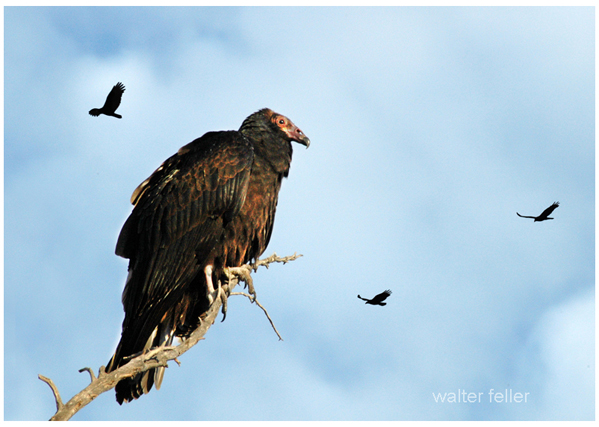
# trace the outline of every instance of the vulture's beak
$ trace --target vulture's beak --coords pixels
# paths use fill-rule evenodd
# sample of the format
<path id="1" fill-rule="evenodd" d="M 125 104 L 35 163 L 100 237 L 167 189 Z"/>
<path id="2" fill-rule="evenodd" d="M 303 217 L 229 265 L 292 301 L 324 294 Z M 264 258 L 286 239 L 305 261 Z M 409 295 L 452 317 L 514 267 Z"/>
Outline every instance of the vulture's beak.
<path id="1" fill-rule="evenodd" d="M 310 139 L 298 128 L 294 126 L 294 127 L 289 133 L 290 138 L 298 143 L 304 145 L 308 148 L 310 144 Z"/>
<path id="2" fill-rule="evenodd" d="M 299 140 L 296 141 L 301 144 L 306 146 L 306 148 L 308 148 L 310 144 L 310 139 L 306 136 L 305 135 Z"/>

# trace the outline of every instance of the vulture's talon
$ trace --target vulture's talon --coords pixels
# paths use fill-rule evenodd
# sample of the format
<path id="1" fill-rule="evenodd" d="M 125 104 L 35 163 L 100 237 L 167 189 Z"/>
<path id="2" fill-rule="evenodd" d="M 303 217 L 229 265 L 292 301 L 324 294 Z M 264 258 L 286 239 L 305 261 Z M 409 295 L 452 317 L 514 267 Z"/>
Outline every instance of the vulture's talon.
<path id="1" fill-rule="evenodd" d="M 222 306 L 221 311 L 223 315 L 222 321 L 220 322 L 224 322 L 225 318 L 226 318 L 227 306 L 228 299 L 227 292 L 224 291 L 220 285 L 218 288 L 219 297 L 222 303 Z"/>

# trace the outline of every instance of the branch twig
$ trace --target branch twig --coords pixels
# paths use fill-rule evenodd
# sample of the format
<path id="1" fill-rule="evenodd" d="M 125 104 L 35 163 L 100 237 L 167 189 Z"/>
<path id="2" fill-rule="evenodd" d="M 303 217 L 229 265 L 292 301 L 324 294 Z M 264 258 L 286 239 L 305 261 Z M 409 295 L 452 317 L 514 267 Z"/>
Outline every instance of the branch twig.
<path id="1" fill-rule="evenodd" d="M 67 402 L 63 403 L 57 388 L 51 379 L 38 374 L 38 378 L 48 384 L 52 390 L 56 402 L 57 410 L 50 421 L 68 420 L 76 413 L 99 395 L 115 387 L 117 383 L 123 379 L 132 377 L 148 370 L 162 366 L 167 366 L 168 361 L 173 360 L 179 364 L 177 358 L 187 351 L 201 340 L 214 322 L 222 305 L 222 300 L 217 298 L 206 313 L 199 326 L 185 339 L 178 346 L 164 347 L 158 347 L 131 359 L 128 363 L 109 373 L 105 373 L 105 366 L 100 367 L 97 378 L 90 367 L 82 368 L 79 372 L 87 371 L 91 378 L 91 383 Z M 229 292 L 241 281 L 246 282 L 249 291 L 253 296 L 241 293 L 257 303 L 262 308 L 278 336 L 282 340 L 267 312 L 255 299 L 255 294 L 250 273 L 257 270 L 260 265 L 268 268 L 269 264 L 275 262 L 280 262 L 284 264 L 302 256 L 296 254 L 286 257 L 279 257 L 274 254 L 262 260 L 257 260 L 254 264 L 230 269 L 229 281 L 227 285 Z"/>
<path id="2" fill-rule="evenodd" d="M 276 328 L 274 324 L 274 323 L 269 315 L 267 310 L 263 307 L 255 297 L 243 292 L 233 292 L 229 295 L 239 295 L 246 296 L 253 303 L 255 302 L 264 312 L 268 319 L 273 329 L 277 335 L 280 341 L 283 341 L 283 339 Z"/>
<path id="3" fill-rule="evenodd" d="M 50 387 L 54 395 L 56 403 L 57 409 L 57 413 L 64 406 L 62 400 L 58 391 L 52 380 L 39 374 L 38 373 L 38 378 L 43 381 L 47 383 Z"/>
<path id="4" fill-rule="evenodd" d="M 80 374 L 81 373 L 85 371 L 87 371 L 90 375 L 92 383 L 96 378 L 94 373 L 92 369 L 88 367 L 86 367 L 79 370 Z"/>

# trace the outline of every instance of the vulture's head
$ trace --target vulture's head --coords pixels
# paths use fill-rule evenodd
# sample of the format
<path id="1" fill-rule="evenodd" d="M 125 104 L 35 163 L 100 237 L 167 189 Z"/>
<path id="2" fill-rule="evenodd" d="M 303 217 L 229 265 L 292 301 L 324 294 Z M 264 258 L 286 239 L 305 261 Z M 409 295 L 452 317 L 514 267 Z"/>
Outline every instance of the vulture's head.
<path id="1" fill-rule="evenodd" d="M 267 109 L 267 116 L 271 122 L 281 131 L 286 135 L 288 140 L 297 142 L 309 148 L 310 142 L 308 137 L 289 119 L 287 117 L 280 114 L 276 113 L 271 110 Z"/>
<path id="2" fill-rule="evenodd" d="M 264 127 L 268 127 L 273 132 L 279 135 L 287 141 L 294 141 L 307 147 L 310 145 L 310 140 L 292 121 L 285 116 L 275 112 L 267 108 L 264 108 L 251 115 L 245 120 L 240 129 L 241 132 L 252 132 L 252 128 L 258 127 L 264 129 Z"/>

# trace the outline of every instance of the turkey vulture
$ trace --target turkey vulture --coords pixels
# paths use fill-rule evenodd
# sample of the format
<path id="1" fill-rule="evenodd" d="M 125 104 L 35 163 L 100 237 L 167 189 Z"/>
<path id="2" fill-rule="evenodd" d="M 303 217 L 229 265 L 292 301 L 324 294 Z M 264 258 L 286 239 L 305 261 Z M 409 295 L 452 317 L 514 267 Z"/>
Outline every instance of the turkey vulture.
<path id="1" fill-rule="evenodd" d="M 546 209 L 538 216 L 525 216 L 521 215 L 517 212 L 517 216 L 524 218 L 533 218 L 534 220 L 533 222 L 548 220 L 550 220 L 555 219 L 548 216 L 559 206 L 559 202 L 554 202 L 551 206 Z"/>
<path id="2" fill-rule="evenodd" d="M 383 302 L 386 298 L 390 296 L 392 292 L 391 290 L 387 290 L 377 295 L 373 298 L 372 299 L 368 299 L 364 298 L 359 295 L 357 297 L 367 302 L 364 303 L 367 304 L 384 306 L 388 303 Z"/>
<path id="3" fill-rule="evenodd" d="M 129 356 L 159 346 L 171 345 L 174 337 L 186 337 L 200 324 L 199 317 L 206 312 L 215 298 L 221 297 L 219 280 L 226 281 L 225 268 L 240 266 L 259 257 L 265 250 L 271 237 L 279 192 L 283 178 L 288 176 L 292 154 L 292 140 L 308 147 L 311 141 L 288 118 L 269 109 L 262 109 L 246 118 L 238 131 L 209 132 L 179 149 L 133 192 L 131 201 L 134 206 L 119 235 L 115 253 L 129 260 L 129 272 L 122 298 L 125 314 L 120 342 L 106 369 L 110 372 L 127 363 Z M 150 391 L 153 384 L 159 389 L 165 370 L 160 367 L 119 382 L 115 387 L 118 404 L 133 400 Z"/>
<path id="4" fill-rule="evenodd" d="M 118 82 L 112 89 L 108 95 L 104 104 L 102 108 L 95 108 L 89 111 L 89 114 L 93 116 L 98 116 L 101 114 L 103 114 L 121 119 L 123 117 L 120 115 L 115 113 L 121 102 L 122 95 L 125 91 L 125 87 L 122 82 Z"/>

